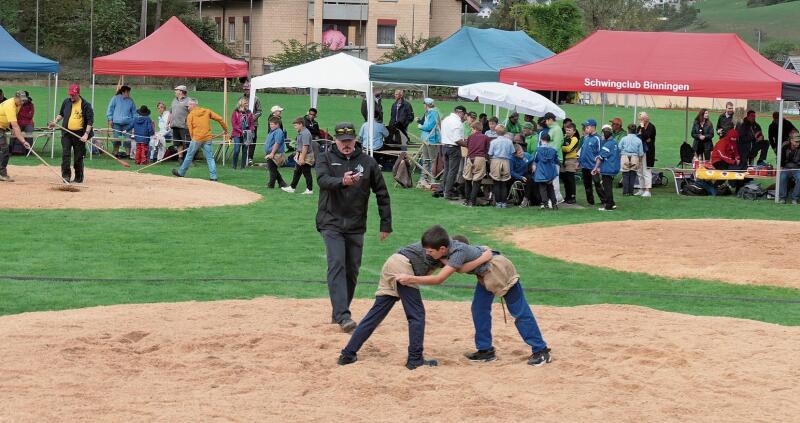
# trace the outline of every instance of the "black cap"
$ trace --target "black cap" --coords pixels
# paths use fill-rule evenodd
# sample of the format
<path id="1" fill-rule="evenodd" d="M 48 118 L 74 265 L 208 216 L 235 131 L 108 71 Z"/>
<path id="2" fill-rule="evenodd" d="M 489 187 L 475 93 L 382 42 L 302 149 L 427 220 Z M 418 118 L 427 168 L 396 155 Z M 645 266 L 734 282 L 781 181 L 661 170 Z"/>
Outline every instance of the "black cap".
<path id="1" fill-rule="evenodd" d="M 151 112 L 150 112 L 149 108 L 145 105 L 143 105 L 139 108 L 138 112 L 140 115 L 145 116 L 149 116 Z"/>
<path id="2" fill-rule="evenodd" d="M 467 111 L 465 107 L 460 105 L 459 105 L 454 108 L 454 111 L 459 112 L 466 113 Z"/>
<path id="3" fill-rule="evenodd" d="M 343 122 L 335 125 L 335 139 L 341 141 L 347 141 L 355 139 L 355 130 L 353 124 L 349 122 Z"/>

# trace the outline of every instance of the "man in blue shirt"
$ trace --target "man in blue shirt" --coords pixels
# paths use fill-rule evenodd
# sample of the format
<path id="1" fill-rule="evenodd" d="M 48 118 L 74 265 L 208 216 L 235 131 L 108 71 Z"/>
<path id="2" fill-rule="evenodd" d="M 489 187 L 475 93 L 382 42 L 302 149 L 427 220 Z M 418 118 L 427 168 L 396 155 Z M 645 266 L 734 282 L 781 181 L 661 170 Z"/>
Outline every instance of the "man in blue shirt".
<path id="1" fill-rule="evenodd" d="M 373 151 L 381 150 L 384 145 L 384 138 L 390 134 L 388 130 L 381 122 L 373 122 L 373 141 L 371 147 Z M 361 127 L 359 133 L 358 140 L 362 145 L 365 150 L 369 148 L 369 139 L 368 135 L 369 127 L 369 122 L 365 122 Z"/>

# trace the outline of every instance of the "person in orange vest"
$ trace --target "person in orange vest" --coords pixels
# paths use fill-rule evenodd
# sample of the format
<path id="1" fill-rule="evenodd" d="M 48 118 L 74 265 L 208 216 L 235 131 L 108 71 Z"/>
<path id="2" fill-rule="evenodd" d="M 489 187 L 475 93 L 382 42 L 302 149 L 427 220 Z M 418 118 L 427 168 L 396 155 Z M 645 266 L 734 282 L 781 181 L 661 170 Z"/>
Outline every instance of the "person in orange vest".
<path id="1" fill-rule="evenodd" d="M 191 140 L 189 148 L 179 169 L 172 169 L 172 174 L 179 177 L 183 177 L 186 173 L 190 164 L 198 150 L 202 148 L 207 162 L 211 181 L 217 181 L 216 164 L 213 155 L 211 141 L 212 137 L 211 128 L 211 120 L 217 121 L 223 130 L 223 136 L 227 141 L 228 137 L 228 126 L 220 115 L 206 108 L 199 107 L 197 99 L 191 98 L 188 102 L 189 112 L 187 116 L 187 126 Z"/>

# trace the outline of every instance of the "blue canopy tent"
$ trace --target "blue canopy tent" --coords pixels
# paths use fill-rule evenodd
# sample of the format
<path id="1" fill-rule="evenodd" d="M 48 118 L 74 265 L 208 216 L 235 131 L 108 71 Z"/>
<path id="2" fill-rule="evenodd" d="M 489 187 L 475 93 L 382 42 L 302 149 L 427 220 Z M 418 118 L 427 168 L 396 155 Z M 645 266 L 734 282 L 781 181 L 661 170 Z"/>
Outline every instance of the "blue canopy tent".
<path id="1" fill-rule="evenodd" d="M 55 83 L 54 94 L 54 99 L 58 86 L 58 74 L 60 67 L 58 62 L 42 57 L 32 52 L 23 46 L 18 42 L 6 31 L 4 27 L 0 26 L 0 49 L 3 53 L 0 57 L 0 72 L 10 73 L 15 72 L 25 73 L 38 72 L 48 73 L 48 83 L 49 85 L 50 75 L 54 76 Z M 56 102 L 54 100 L 53 105 L 53 115 L 55 115 Z M 53 147 L 51 143 L 51 158 L 53 155 Z"/>

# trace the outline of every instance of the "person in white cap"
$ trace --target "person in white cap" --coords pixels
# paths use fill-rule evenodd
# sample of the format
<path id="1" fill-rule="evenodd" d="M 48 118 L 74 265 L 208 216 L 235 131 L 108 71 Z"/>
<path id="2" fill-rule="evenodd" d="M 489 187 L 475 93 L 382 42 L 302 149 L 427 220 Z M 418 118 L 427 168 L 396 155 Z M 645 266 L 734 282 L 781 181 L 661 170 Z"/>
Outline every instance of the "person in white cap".
<path id="1" fill-rule="evenodd" d="M 175 87 L 175 99 L 172 100 L 170 111 L 170 120 L 169 125 L 172 130 L 173 138 L 173 145 L 178 151 L 178 155 L 179 161 L 183 159 L 183 153 L 191 140 L 186 122 L 187 116 L 189 112 L 188 105 L 189 100 L 187 96 L 187 87 L 184 85 L 179 85 Z"/>
<path id="2" fill-rule="evenodd" d="M 275 105 L 271 107 L 271 116 L 273 116 L 281 120 L 282 122 L 281 113 L 281 112 L 285 109 L 278 105 Z M 282 123 L 278 126 L 285 132 Z"/>

